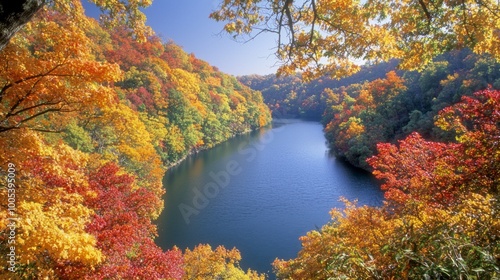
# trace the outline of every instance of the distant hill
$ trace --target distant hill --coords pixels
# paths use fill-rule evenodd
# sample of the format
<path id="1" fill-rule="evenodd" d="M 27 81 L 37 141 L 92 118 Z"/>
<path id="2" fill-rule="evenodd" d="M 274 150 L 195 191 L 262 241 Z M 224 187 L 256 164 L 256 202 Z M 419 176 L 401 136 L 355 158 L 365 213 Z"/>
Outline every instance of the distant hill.
<path id="1" fill-rule="evenodd" d="M 271 109 L 274 117 L 297 117 L 311 119 L 320 120 L 325 109 L 325 100 L 323 94 L 324 90 L 328 88 L 333 89 L 353 84 L 366 82 L 385 77 L 386 73 L 395 70 L 398 62 L 394 60 L 386 63 L 382 63 L 374 65 L 364 65 L 359 72 L 351 76 L 341 79 L 333 79 L 326 77 L 314 80 L 309 83 L 305 83 L 301 80 L 300 75 L 281 77 L 277 77 L 274 74 L 262 76 L 258 75 L 249 75 L 237 77 L 239 81 L 255 90 L 261 91 L 265 102 Z"/>

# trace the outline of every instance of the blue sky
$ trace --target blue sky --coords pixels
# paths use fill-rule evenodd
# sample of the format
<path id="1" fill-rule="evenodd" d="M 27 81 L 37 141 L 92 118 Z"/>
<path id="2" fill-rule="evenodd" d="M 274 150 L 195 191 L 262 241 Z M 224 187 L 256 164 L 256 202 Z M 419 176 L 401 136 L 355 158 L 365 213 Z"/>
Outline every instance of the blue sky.
<path id="1" fill-rule="evenodd" d="M 274 55 L 275 39 L 272 35 L 264 34 L 251 41 L 244 43 L 234 41 L 231 36 L 226 33 L 221 33 L 224 24 L 216 22 L 208 17 L 211 12 L 216 9 L 221 0 L 154 0 L 152 5 L 145 9 L 144 12 L 148 18 L 147 23 L 165 41 L 172 40 L 187 52 L 192 53 L 197 57 L 208 62 L 222 71 L 236 76 L 240 75 L 257 74 L 261 75 L 275 73 L 276 69 L 276 60 Z M 84 6 L 89 7 L 87 2 Z"/>

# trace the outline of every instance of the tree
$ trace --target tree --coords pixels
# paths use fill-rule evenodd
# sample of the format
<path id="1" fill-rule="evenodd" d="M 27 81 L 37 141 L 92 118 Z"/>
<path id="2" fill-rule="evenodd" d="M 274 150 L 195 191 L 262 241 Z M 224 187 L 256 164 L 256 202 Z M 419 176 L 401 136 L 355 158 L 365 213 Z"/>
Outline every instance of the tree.
<path id="1" fill-rule="evenodd" d="M 18 1 L 1 1 L 0 6 L 0 51 L 8 44 L 11 37 L 23 27 L 43 6 L 48 5 L 57 7 L 60 11 L 73 14 L 80 18 L 83 13 L 77 14 L 82 11 L 81 2 L 78 0 L 22 0 Z M 88 0 L 100 8 L 103 13 L 101 20 L 111 26 L 123 24 L 133 29 L 138 39 L 144 40 L 151 31 L 149 27 L 145 25 L 146 18 L 140 9 L 151 5 L 152 0 L 132 1 L 92 0 Z"/>
<path id="2" fill-rule="evenodd" d="M 210 245 L 199 244 L 193 250 L 187 249 L 184 255 L 185 273 L 183 279 L 188 280 L 217 279 L 240 280 L 262 280 L 266 278 L 262 275 L 260 275 L 254 271 L 249 270 L 245 273 L 239 266 L 239 261 L 241 258 L 239 251 L 235 248 L 228 250 L 222 246 L 220 246 L 213 250 Z"/>
<path id="3" fill-rule="evenodd" d="M 399 104 L 395 101 L 398 96 L 406 90 L 403 79 L 398 76 L 393 70 L 386 74 L 386 79 L 377 79 L 360 85 L 354 84 L 340 89 L 341 93 L 336 95 L 332 90 L 326 90 L 328 108 L 324 115 L 324 122 L 328 122 L 325 127 L 325 134 L 335 155 L 345 159 L 353 165 L 366 169 L 371 169 L 365 160 L 374 154 L 376 143 L 388 141 L 395 137 L 395 128 L 400 120 L 399 113 Z"/>
<path id="4" fill-rule="evenodd" d="M 385 180 L 381 188 L 386 191 L 385 198 L 390 202 L 400 205 L 404 205 L 413 200 L 422 201 L 434 205 L 448 205 L 455 202 L 459 187 L 462 182 L 461 168 L 459 168 L 460 157 L 459 156 L 463 151 L 461 145 L 440 143 L 436 142 L 426 141 L 417 133 L 413 133 L 399 143 L 399 147 L 386 143 L 377 144 L 378 154 L 366 161 L 374 168 L 373 174 L 379 179 Z"/>
<path id="5" fill-rule="evenodd" d="M 83 204 L 84 200 L 94 195 L 94 191 L 90 189 L 85 171 L 89 159 L 87 155 L 74 150 L 64 144 L 49 147 L 38 133 L 25 129 L 19 129 L 0 134 L 0 163 L 4 171 L 10 162 L 15 165 L 15 207 L 9 207 L 12 212 L 8 212 L 7 201 L 1 203 L 0 250 L 3 252 L 11 246 L 15 246 L 17 257 L 17 275 L 26 278 L 53 278 L 55 273 L 54 266 L 65 263 L 89 268 L 96 265 L 104 260 L 104 255 L 96 246 L 96 238 L 86 231 L 86 227 L 95 211 Z M 16 227 L 17 234 L 13 243 L 8 243 L 9 230 L 7 217 L 18 218 Z M 5 269 L 0 274 L 9 275 L 9 279 L 13 274 Z M 7 189 L 2 187 L 1 194 L 7 198 Z"/>
<path id="6" fill-rule="evenodd" d="M 55 131 L 60 130 L 64 119 L 60 118 L 60 114 L 88 109 L 98 106 L 102 107 L 111 102 L 113 94 L 108 84 L 118 79 L 120 73 L 116 65 L 96 60 L 93 53 L 93 44 L 83 31 L 74 24 L 67 16 L 51 11 L 46 10 L 24 28 L 0 54 L 1 63 L 0 68 L 0 132 L 26 127 L 31 129 L 43 131 Z"/>
<path id="7" fill-rule="evenodd" d="M 399 142 L 399 147 L 386 143 L 377 144 L 378 154 L 366 161 L 374 168 L 373 174 L 379 179 L 383 179 L 382 189 L 386 190 L 385 196 L 388 201 L 400 205 L 408 204 L 408 200 L 412 201 L 416 200 L 435 206 L 448 206 L 456 203 L 462 193 L 466 190 L 481 194 L 492 193 L 497 193 L 500 177 L 498 161 L 499 150 L 498 141 L 500 133 L 499 125 L 500 121 L 500 94 L 498 90 L 487 89 L 475 93 L 474 97 L 464 97 L 462 101 L 441 111 L 436 123 L 441 129 L 456 131 L 458 143 L 442 143 L 424 140 L 418 133 L 413 133 L 405 139 Z"/>
<path id="8" fill-rule="evenodd" d="M 11 37 L 30 20 L 37 11 L 42 8 L 46 1 L 43 0 L 23 0 L 21 1 L 11 1 L 10 0 L 8 4 L 7 1 L 3 1 L 0 5 L 0 50 L 2 50 L 8 43 Z"/>
<path id="9" fill-rule="evenodd" d="M 277 34 L 277 57 L 283 61 L 278 73 L 286 74 L 303 69 L 306 80 L 324 73 L 337 77 L 349 75 L 360 69 L 355 60 L 378 61 L 400 58 L 402 68 L 419 69 L 438 54 L 454 49 L 468 47 L 478 53 L 489 53 L 500 59 L 500 38 L 497 31 L 500 25 L 500 6 L 496 1 L 488 0 L 475 1 L 469 0 L 458 2 L 450 0 L 435 2 L 393 0 L 389 1 L 377 0 L 362 1 L 356 0 L 345 0 L 331 1 L 317 0 L 295 1 L 291 0 L 275 1 L 249 1 L 233 0 L 224 2 L 209 16 L 215 20 L 228 22 L 223 29 L 236 37 L 246 35 L 252 38 L 266 32 Z"/>
<path id="10" fill-rule="evenodd" d="M 108 163 L 96 170 L 89 176 L 89 186 L 98 194 L 86 201 L 88 207 L 95 210 L 91 223 L 87 225 L 87 230 L 97 238 L 97 247 L 103 252 L 106 257 L 105 261 L 100 264 L 95 271 L 89 272 L 85 275 L 85 279 L 133 278 L 180 279 L 183 273 L 181 252 L 175 248 L 170 251 L 164 252 L 155 245 L 152 238 L 156 235 L 156 228 L 151 221 L 151 214 L 157 211 L 155 203 L 158 197 L 154 192 L 144 187 L 137 186 L 133 177 L 128 174 L 122 174 L 120 169 L 115 163 Z"/>
<path id="11" fill-rule="evenodd" d="M 464 175 L 464 181 L 465 187 L 479 193 L 498 193 L 500 184 L 500 154 L 499 150 L 500 128 L 500 90 L 495 90 L 490 88 L 476 92 L 472 97 L 463 97 L 461 102 L 440 111 L 436 124 L 440 129 L 454 131 L 457 136 L 457 141 L 463 148 L 463 153 L 461 153 L 461 171 Z"/>

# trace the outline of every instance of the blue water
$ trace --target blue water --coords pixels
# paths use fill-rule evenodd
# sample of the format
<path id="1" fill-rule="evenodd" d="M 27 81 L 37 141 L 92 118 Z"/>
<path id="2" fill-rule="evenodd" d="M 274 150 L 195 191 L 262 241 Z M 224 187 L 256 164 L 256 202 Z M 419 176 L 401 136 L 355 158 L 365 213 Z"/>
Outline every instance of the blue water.
<path id="1" fill-rule="evenodd" d="M 266 273 L 273 279 L 271 262 L 276 258 L 285 259 L 294 258 L 300 249 L 299 237 L 321 226 L 330 220 L 329 211 L 335 207 L 344 207 L 338 198 L 358 199 L 359 204 L 380 205 L 383 197 L 375 179 L 368 173 L 351 167 L 329 155 L 321 125 L 316 122 L 289 120 L 274 124 L 272 128 L 267 128 L 234 138 L 211 149 L 190 157 L 179 165 L 169 170 L 164 178 L 164 185 L 166 189 L 165 210 L 157 222 L 159 235 L 156 241 L 164 250 L 176 246 L 182 249 L 191 248 L 200 243 L 208 243 L 214 248 L 221 244 L 228 248 L 238 247 L 242 255 L 242 268 L 249 268 Z"/>

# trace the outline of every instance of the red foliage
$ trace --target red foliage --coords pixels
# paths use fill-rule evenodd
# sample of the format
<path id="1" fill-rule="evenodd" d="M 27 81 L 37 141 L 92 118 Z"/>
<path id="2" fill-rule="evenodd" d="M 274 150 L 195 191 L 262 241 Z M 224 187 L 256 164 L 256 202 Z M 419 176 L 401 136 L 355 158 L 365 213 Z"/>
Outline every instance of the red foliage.
<path id="1" fill-rule="evenodd" d="M 127 99 L 131 102 L 133 106 L 136 110 L 142 106 L 140 105 L 144 105 L 146 110 L 149 112 L 153 112 L 155 108 L 155 104 L 153 96 L 147 89 L 143 87 L 139 87 L 135 93 L 131 93 L 127 94 Z"/>
<path id="2" fill-rule="evenodd" d="M 211 72 L 213 71 L 211 66 L 206 62 L 202 60 L 198 59 L 193 55 L 195 54 L 190 54 L 189 57 L 189 61 L 191 64 L 193 68 L 193 71 L 198 73 L 205 72 Z"/>
<path id="3" fill-rule="evenodd" d="M 176 250 L 164 252 L 154 244 L 152 237 L 156 235 L 156 227 L 151 223 L 150 214 L 154 211 L 153 207 L 154 203 L 150 203 L 157 197 L 150 191 L 141 187 L 134 186 L 134 178 L 127 174 L 120 174 L 120 168 L 114 163 L 108 163 L 90 176 L 90 186 L 98 193 L 96 197 L 88 201 L 88 206 L 96 210 L 95 216 L 86 229 L 96 237 L 98 241 L 97 247 L 102 250 L 107 259 L 95 271 L 85 277 L 89 279 L 130 279 L 134 278 L 149 279 L 171 278 L 178 279 L 182 278 L 182 255 L 180 251 Z"/>
<path id="4" fill-rule="evenodd" d="M 85 186 L 76 182 L 70 177 L 64 174 L 57 174 L 51 167 L 59 165 L 66 170 L 69 171 L 83 172 L 82 168 L 73 162 L 65 161 L 56 162 L 56 160 L 51 157 L 44 157 L 37 154 L 31 153 L 24 163 L 26 171 L 30 169 L 31 177 L 40 179 L 48 188 L 63 188 L 68 193 L 78 193 L 82 195 L 86 194 Z"/>
<path id="5" fill-rule="evenodd" d="M 454 202 L 460 193 L 466 193 L 470 191 L 481 193 L 495 193 L 500 183 L 500 91 L 488 89 L 475 93 L 474 97 L 464 97 L 461 102 L 446 108 L 440 112 L 437 124 L 443 129 L 456 131 L 459 143 L 441 143 L 426 141 L 417 133 L 413 133 L 404 140 L 399 142 L 399 147 L 391 144 L 377 144 L 379 154 L 366 161 L 374 168 L 373 174 L 378 178 L 384 180 L 382 187 L 386 192 L 385 197 L 391 203 L 402 205 L 406 204 L 409 200 L 417 200 L 436 205 L 448 205 Z"/>
<path id="6" fill-rule="evenodd" d="M 184 68 L 184 65 L 185 67 L 187 62 L 188 61 L 184 60 L 185 54 L 182 49 L 178 46 L 171 42 L 170 42 L 165 45 L 165 49 L 164 53 L 161 54 L 160 58 L 166 62 L 169 66 L 169 67 L 173 69 L 176 68 Z"/>
<path id="7" fill-rule="evenodd" d="M 215 93 L 212 91 L 209 92 L 212 102 L 216 104 L 216 105 L 220 105 L 221 103 L 221 99 L 222 99 L 220 95 L 216 93 Z"/>
<path id="8" fill-rule="evenodd" d="M 398 204 L 404 204 L 411 200 L 415 200 L 424 201 L 436 205 L 446 205 L 450 203 L 454 200 L 458 184 L 462 180 L 460 171 L 458 167 L 459 155 L 461 151 L 461 145 L 457 144 L 448 144 L 426 141 L 417 133 L 413 133 L 404 140 L 399 142 L 399 147 L 386 143 L 377 144 L 378 155 L 371 157 L 367 161 L 374 169 L 373 174 L 379 179 L 385 180 L 381 188 L 386 191 L 385 198 L 390 202 Z"/>
<path id="9" fill-rule="evenodd" d="M 460 142 L 464 145 L 464 152 L 462 156 L 462 163 L 469 187 L 481 192 L 498 192 L 498 188 L 500 181 L 500 91 L 489 88 L 475 93 L 473 97 L 463 97 L 461 102 L 453 106 L 444 109 L 439 113 L 439 118 L 444 120 L 445 128 L 454 129 L 458 134 L 460 138 Z"/>
<path id="10" fill-rule="evenodd" d="M 111 32 L 111 38 L 113 42 L 114 49 L 106 52 L 106 59 L 111 63 L 115 63 L 119 64 L 122 70 L 128 70 L 133 66 L 139 66 L 146 62 L 148 57 L 155 56 L 159 56 L 163 51 L 161 39 L 156 36 L 152 36 L 145 42 L 140 43 L 132 38 L 131 31 L 124 27 L 119 27 Z"/>
<path id="11" fill-rule="evenodd" d="M 135 93 L 129 93 L 128 95 L 127 93 L 127 98 L 131 103 L 131 107 L 136 111 L 138 111 L 141 105 L 143 105 L 143 102 L 139 96 Z"/>

